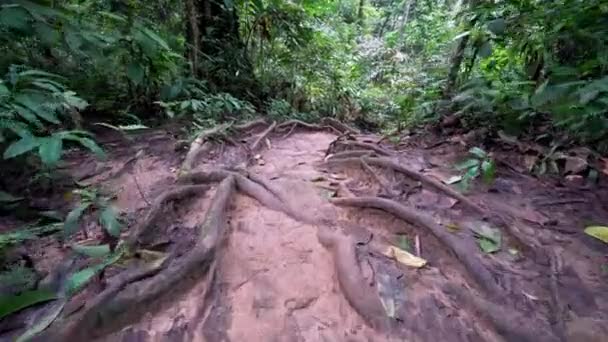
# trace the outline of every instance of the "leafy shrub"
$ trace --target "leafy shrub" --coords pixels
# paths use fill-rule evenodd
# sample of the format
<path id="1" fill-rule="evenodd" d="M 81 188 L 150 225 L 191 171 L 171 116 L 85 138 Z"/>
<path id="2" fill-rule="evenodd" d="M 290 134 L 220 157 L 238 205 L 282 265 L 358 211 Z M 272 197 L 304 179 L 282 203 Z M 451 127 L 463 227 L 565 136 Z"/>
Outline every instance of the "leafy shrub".
<path id="1" fill-rule="evenodd" d="M 91 150 L 99 156 L 103 158 L 103 151 L 91 138 L 89 133 L 75 130 L 50 133 L 53 129 L 57 129 L 67 118 L 78 123 L 79 115 L 76 111 L 84 109 L 88 103 L 77 96 L 74 92 L 69 90 L 60 82 L 63 78 L 50 73 L 18 66 L 12 66 L 5 79 L 0 82 L 0 140 L 11 144 L 4 150 L 3 159 L 9 159 L 37 149 L 37 153 L 43 163 L 47 166 L 54 166 L 60 159 L 64 149 L 63 145 L 65 140 L 75 142 Z"/>

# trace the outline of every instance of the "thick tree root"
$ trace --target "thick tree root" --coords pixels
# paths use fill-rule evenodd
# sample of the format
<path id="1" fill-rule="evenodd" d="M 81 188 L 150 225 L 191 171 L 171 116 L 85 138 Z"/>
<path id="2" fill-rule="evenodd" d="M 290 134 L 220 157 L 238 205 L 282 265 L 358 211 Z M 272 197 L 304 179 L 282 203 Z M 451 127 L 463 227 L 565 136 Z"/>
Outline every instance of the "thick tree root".
<path id="1" fill-rule="evenodd" d="M 418 181 L 424 184 L 442 192 L 451 197 L 458 200 L 470 208 L 483 215 L 485 215 L 485 210 L 468 198 L 455 190 L 443 184 L 420 173 L 409 169 L 395 162 L 388 158 L 382 158 L 380 157 L 376 158 L 363 157 L 359 158 L 331 159 L 327 161 L 328 166 L 346 163 L 361 163 L 362 158 L 369 165 L 373 165 L 380 166 L 391 169 L 395 171 L 403 174 L 410 178 Z"/>
<path id="2" fill-rule="evenodd" d="M 221 133 L 225 130 L 230 127 L 230 124 L 224 124 L 215 127 L 211 129 L 202 131 L 195 139 L 192 143 L 180 168 L 180 173 L 185 173 L 190 171 L 199 155 L 206 151 L 205 144 L 208 139 Z"/>
<path id="3" fill-rule="evenodd" d="M 234 129 L 241 132 L 245 132 L 250 130 L 257 126 L 263 126 L 267 125 L 267 122 L 263 119 L 255 119 L 255 120 L 236 125 L 233 126 Z"/>
<path id="4" fill-rule="evenodd" d="M 308 223 L 315 223 L 315 221 L 289 205 L 288 201 L 283 198 L 279 192 L 266 181 L 259 177 L 254 175 L 250 175 L 246 177 L 236 172 L 225 170 L 215 170 L 211 171 L 196 171 L 180 177 L 179 183 L 188 183 L 201 184 L 220 181 L 229 176 L 234 176 L 238 190 L 250 197 L 255 199 L 263 205 L 273 210 L 279 211 L 284 213 L 298 221 Z"/>
<path id="5" fill-rule="evenodd" d="M 162 214 L 163 208 L 169 201 L 176 201 L 190 196 L 202 194 L 210 188 L 206 185 L 185 185 L 173 188 L 166 191 L 157 198 L 148 210 L 146 215 L 143 220 L 138 223 L 132 230 L 126 241 L 131 250 L 135 249 L 137 245 L 141 244 L 140 238 L 151 229 Z"/>
<path id="6" fill-rule="evenodd" d="M 484 291 L 492 297 L 497 298 L 501 295 L 504 295 L 504 290 L 499 287 L 492 274 L 474 253 L 477 247 L 473 241 L 461 238 L 454 234 L 449 232 L 446 228 L 439 225 L 430 217 L 410 209 L 392 200 L 376 197 L 358 197 L 356 198 L 339 198 L 331 199 L 331 202 L 337 205 L 364 208 L 374 208 L 383 210 L 392 214 L 415 226 L 426 228 L 441 242 L 451 250 Z"/>
<path id="7" fill-rule="evenodd" d="M 391 156 L 394 154 L 393 153 L 374 144 L 357 141 L 344 140 L 336 141 L 336 145 L 348 147 L 354 147 L 358 149 L 370 150 L 373 151 L 379 155 L 384 156 Z"/>
<path id="8" fill-rule="evenodd" d="M 265 131 L 261 133 L 251 146 L 250 150 L 255 152 L 258 148 L 261 142 L 274 130 L 277 125 L 274 121 Z"/>
<path id="9" fill-rule="evenodd" d="M 338 131 L 345 133 L 356 134 L 360 134 L 360 131 L 345 124 L 333 118 L 326 117 L 321 119 L 321 123 L 325 124 L 324 125 L 333 127 Z"/>
<path id="10" fill-rule="evenodd" d="M 294 120 L 289 120 L 277 125 L 276 130 L 277 132 L 281 132 L 293 128 L 293 125 L 300 126 L 307 128 L 311 130 L 321 130 L 328 129 L 341 136 L 342 132 L 336 128 L 332 126 L 324 126 L 315 124 L 311 124 L 298 120 L 292 119 Z"/>
<path id="11" fill-rule="evenodd" d="M 371 290 L 361 272 L 357 259 L 355 248 L 355 243 L 351 238 L 346 236 L 339 232 L 333 232 L 325 227 L 320 227 L 317 233 L 317 236 L 320 243 L 331 252 L 334 260 L 337 276 L 341 289 L 348 302 L 359 315 L 361 315 L 368 325 L 377 330 L 382 331 L 389 325 L 389 321 L 380 299 L 375 292 Z"/>
<path id="12" fill-rule="evenodd" d="M 525 316 L 515 311 L 507 309 L 502 305 L 497 304 L 475 295 L 464 289 L 451 284 L 444 286 L 444 292 L 453 297 L 459 303 L 466 305 L 479 312 L 481 316 L 489 321 L 499 334 L 503 336 L 507 341 L 528 342 L 557 342 L 561 340 L 553 332 L 550 325 L 545 321 L 535 317 Z"/>
<path id="13" fill-rule="evenodd" d="M 143 281 L 119 284 L 109 292 L 103 293 L 99 300 L 94 301 L 82 312 L 63 321 L 58 322 L 41 336 L 40 341 L 82 341 L 97 337 L 119 329 L 123 326 L 135 321 L 154 307 L 161 306 L 163 302 L 161 298 L 178 293 L 191 287 L 208 272 L 214 260 L 217 248 L 224 234 L 226 219 L 225 215 L 230 198 L 234 192 L 235 182 L 234 177 L 226 177 L 218 187 L 204 221 L 198 228 L 198 236 L 196 244 L 184 259 L 174 261 L 167 267 L 155 275 Z M 134 281 L 140 277 L 134 277 Z"/>
<path id="14" fill-rule="evenodd" d="M 376 157 L 376 153 L 374 151 L 366 150 L 352 150 L 348 151 L 338 152 L 334 154 L 329 154 L 326 158 L 326 160 L 337 160 L 349 158 L 370 157 Z"/>

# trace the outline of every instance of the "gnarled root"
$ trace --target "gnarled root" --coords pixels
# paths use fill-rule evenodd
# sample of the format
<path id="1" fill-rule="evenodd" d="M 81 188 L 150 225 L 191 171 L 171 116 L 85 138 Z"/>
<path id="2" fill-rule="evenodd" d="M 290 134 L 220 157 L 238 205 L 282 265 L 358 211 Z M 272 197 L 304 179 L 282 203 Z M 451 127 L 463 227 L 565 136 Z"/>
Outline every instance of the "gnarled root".
<path id="1" fill-rule="evenodd" d="M 274 121 L 265 131 L 261 133 L 251 146 L 250 150 L 255 152 L 259 146 L 262 141 L 274 130 L 277 125 Z"/>
<path id="2" fill-rule="evenodd" d="M 141 221 L 133 228 L 131 233 L 126 240 L 127 245 L 132 249 L 134 249 L 136 245 L 140 244 L 140 238 L 153 227 L 155 223 L 162 214 L 163 208 L 169 201 L 176 201 L 191 196 L 203 193 L 209 189 L 209 186 L 205 185 L 183 185 L 167 190 L 157 198 L 149 209 L 143 220 Z"/>
<path id="3" fill-rule="evenodd" d="M 415 226 L 422 227 L 428 229 L 436 238 L 450 249 L 460 261 L 484 291 L 495 298 L 504 295 L 504 291 L 497 284 L 492 274 L 472 251 L 478 250 L 474 243 L 475 242 L 460 238 L 456 235 L 451 233 L 445 228 L 435 223 L 431 217 L 412 210 L 394 201 L 388 199 L 376 197 L 358 197 L 354 198 L 335 198 L 330 201 L 336 205 L 380 209 L 392 214 Z"/>
<path id="4" fill-rule="evenodd" d="M 526 316 L 480 297 L 475 295 L 464 289 L 451 284 L 444 286 L 444 292 L 453 297 L 455 301 L 463 305 L 467 305 L 479 312 L 481 316 L 489 320 L 492 325 L 500 335 L 504 336 L 507 341 L 538 342 L 557 342 L 561 340 L 556 336 L 547 322 L 538 318 Z"/>
<path id="5" fill-rule="evenodd" d="M 336 146 L 354 147 L 357 149 L 369 150 L 373 151 L 379 155 L 386 156 L 392 156 L 393 153 L 381 147 L 374 144 L 358 141 L 344 140 L 340 140 L 336 142 Z"/>
<path id="6" fill-rule="evenodd" d="M 229 176 L 234 176 L 238 190 L 250 197 L 257 200 L 263 205 L 273 210 L 280 211 L 301 222 L 313 223 L 312 219 L 300 213 L 300 211 L 290 206 L 288 202 L 281 196 L 280 192 L 267 182 L 258 176 L 251 174 L 247 177 L 236 172 L 225 170 L 215 170 L 211 171 L 196 171 L 180 177 L 179 183 L 192 183 L 199 184 L 204 183 L 217 182 Z"/>
<path id="7" fill-rule="evenodd" d="M 225 130 L 230 127 L 230 124 L 223 124 L 207 130 L 202 131 L 195 139 L 190 146 L 185 158 L 180 169 L 180 173 L 184 173 L 189 172 L 192 168 L 198 156 L 206 150 L 205 146 L 208 139 L 214 136 L 221 134 Z"/>
<path id="8" fill-rule="evenodd" d="M 86 340 L 90 337 L 97 337 L 109 332 L 114 331 L 136 320 L 152 307 L 160 306 L 163 298 L 192 286 L 199 279 L 206 274 L 211 267 L 219 244 L 225 231 L 226 216 L 225 215 L 230 198 L 233 194 L 235 181 L 233 177 L 226 177 L 218 187 L 203 223 L 199 225 L 197 242 L 184 259 L 173 261 L 160 272 L 143 281 L 119 284 L 109 292 L 103 293 L 99 300 L 94 301 L 76 316 L 59 323 L 43 334 L 40 341 L 77 341 Z M 135 281 L 148 274 L 144 273 L 130 280 Z"/>
<path id="9" fill-rule="evenodd" d="M 338 131 L 342 132 L 343 133 L 358 134 L 361 132 L 360 131 L 345 124 L 336 119 L 327 117 L 321 119 L 321 123 L 325 124 L 324 125 L 333 127 Z"/>
<path id="10" fill-rule="evenodd" d="M 353 309 L 373 328 L 382 331 L 388 324 L 388 318 L 379 297 L 367 284 L 367 282 L 362 275 L 357 259 L 355 248 L 355 243 L 350 237 L 346 236 L 339 232 L 333 232 L 325 227 L 320 227 L 317 233 L 318 240 L 323 246 L 331 252 L 334 260 L 337 276 L 342 292 Z"/>
<path id="11" fill-rule="evenodd" d="M 384 158 L 380 157 L 376 158 L 363 157 L 359 158 L 355 158 L 331 159 L 327 161 L 328 166 L 346 163 L 361 163 L 362 158 L 368 165 L 373 165 L 380 166 L 391 169 L 395 171 L 403 174 L 412 179 L 419 181 L 424 184 L 442 192 L 451 197 L 458 200 L 470 208 L 481 214 L 485 214 L 485 210 L 468 198 L 455 190 L 443 184 L 420 173 L 409 169 L 395 162 L 388 158 Z"/>

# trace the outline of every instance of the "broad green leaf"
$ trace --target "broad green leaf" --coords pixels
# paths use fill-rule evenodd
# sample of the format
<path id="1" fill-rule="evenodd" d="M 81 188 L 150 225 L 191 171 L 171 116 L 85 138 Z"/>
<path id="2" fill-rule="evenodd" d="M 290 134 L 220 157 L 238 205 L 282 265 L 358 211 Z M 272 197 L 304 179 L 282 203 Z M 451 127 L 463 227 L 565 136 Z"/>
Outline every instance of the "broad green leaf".
<path id="1" fill-rule="evenodd" d="M 142 26 L 141 31 L 141 32 L 154 41 L 157 45 L 166 50 L 170 50 L 170 49 L 167 43 L 162 38 L 152 31 Z"/>
<path id="2" fill-rule="evenodd" d="M 20 201 L 24 199 L 24 197 L 16 197 L 6 192 L 2 191 L 0 191 L 0 203 L 5 203 L 16 202 Z"/>
<path id="3" fill-rule="evenodd" d="M 10 92 L 9 90 L 1 80 L 0 81 L 0 96 L 2 96 L 10 94 Z"/>
<path id="4" fill-rule="evenodd" d="M 484 160 L 481 165 L 481 171 L 483 180 L 487 185 L 491 184 L 494 180 L 495 178 L 495 174 L 496 170 L 494 161 L 492 160 Z"/>
<path id="5" fill-rule="evenodd" d="M 475 159 L 469 159 L 465 161 L 457 164 L 455 166 L 456 169 L 460 171 L 467 170 L 471 168 L 479 166 L 480 162 L 479 160 Z"/>
<path id="6" fill-rule="evenodd" d="M 39 70 L 32 69 L 28 69 L 30 70 L 23 71 L 18 74 L 20 78 L 31 77 L 41 77 L 48 78 L 65 79 L 62 76 L 55 74 Z"/>
<path id="7" fill-rule="evenodd" d="M 469 153 L 480 159 L 484 159 L 487 157 L 487 153 L 482 149 L 478 147 L 474 147 L 469 150 Z"/>
<path id="8" fill-rule="evenodd" d="M 68 278 L 65 287 L 65 295 L 72 296 L 85 286 L 95 275 L 106 267 L 114 263 L 120 259 L 123 252 L 120 250 L 109 256 L 102 262 L 96 265 L 88 267 L 73 274 Z"/>
<path id="9" fill-rule="evenodd" d="M 495 34 L 498 35 L 503 34 L 506 29 L 506 23 L 504 19 L 500 18 L 488 22 L 487 26 L 490 31 Z"/>
<path id="10" fill-rule="evenodd" d="M 28 12 L 24 9 L 15 5 L 10 7 L 5 7 L 0 10 L 0 26 L 4 26 L 8 28 L 17 30 L 24 31 L 28 30 L 30 26 L 30 21 L 31 17 Z"/>
<path id="11" fill-rule="evenodd" d="M 600 240 L 608 244 L 608 226 L 589 226 L 585 228 L 584 232 L 588 235 Z"/>
<path id="12" fill-rule="evenodd" d="M 51 123 L 59 124 L 60 122 L 53 111 L 48 109 L 49 108 L 44 108 L 43 103 L 37 102 L 40 98 L 34 98 L 29 95 L 25 94 L 20 94 L 15 97 L 15 101 L 25 108 L 29 109 L 30 111 L 34 113 L 39 117 Z"/>
<path id="13" fill-rule="evenodd" d="M 126 75 L 134 84 L 138 85 L 142 83 L 144 78 L 144 70 L 143 66 L 139 63 L 135 62 L 131 62 L 127 67 L 127 71 Z"/>
<path id="14" fill-rule="evenodd" d="M 71 246 L 74 251 L 80 254 L 95 258 L 99 258 L 104 257 L 110 254 L 110 248 L 108 244 L 93 246 L 75 245 Z"/>
<path id="15" fill-rule="evenodd" d="M 14 108 L 18 115 L 21 117 L 26 121 L 32 124 L 37 128 L 42 128 L 43 126 L 41 122 L 37 117 L 36 114 L 27 108 L 14 104 Z"/>
<path id="16" fill-rule="evenodd" d="M 18 295 L 14 295 L 0 296 L 0 320 L 6 316 L 19 311 L 30 306 L 55 299 L 58 296 L 53 292 L 46 289 L 40 289 L 36 290 L 28 291 Z"/>
<path id="17" fill-rule="evenodd" d="M 55 166 L 60 159 L 63 149 L 62 143 L 62 139 L 56 135 L 50 136 L 52 137 L 39 138 L 39 154 L 42 161 L 45 165 L 50 166 Z"/>
<path id="18" fill-rule="evenodd" d="M 65 292 L 67 296 L 71 296 L 78 292 L 82 288 L 101 270 L 100 265 L 96 265 L 91 267 L 88 267 L 73 274 L 67 279 L 67 283 L 65 285 Z"/>
<path id="19" fill-rule="evenodd" d="M 40 40 L 45 46 L 52 47 L 58 43 L 61 38 L 61 33 L 53 27 L 42 22 L 38 22 L 34 24 L 35 31 Z"/>
<path id="20" fill-rule="evenodd" d="M 4 151 L 3 158 L 5 159 L 9 159 L 30 151 L 39 146 L 39 138 L 31 136 L 26 136 L 18 140 L 13 143 Z"/>
<path id="21" fill-rule="evenodd" d="M 490 227 L 486 222 L 476 221 L 471 223 L 469 227 L 475 235 L 478 241 L 479 246 L 482 251 L 486 253 L 493 253 L 500 250 L 502 241 L 502 236 L 500 230 Z"/>
<path id="22" fill-rule="evenodd" d="M 84 202 L 86 203 L 82 203 L 68 213 L 64 223 L 64 228 L 63 228 L 65 237 L 70 236 L 75 233 L 78 229 L 78 222 L 80 218 L 86 209 L 90 207 L 92 203 L 88 202 Z"/>
<path id="23" fill-rule="evenodd" d="M 65 306 L 67 302 L 67 298 L 62 298 L 55 303 L 54 303 L 45 316 L 40 319 L 32 326 L 27 330 L 18 338 L 17 337 L 16 342 L 25 342 L 31 340 L 35 336 L 47 328 L 52 324 L 62 311 Z"/>
<path id="24" fill-rule="evenodd" d="M 482 58 L 486 58 L 492 55 L 492 44 L 490 41 L 486 41 L 479 47 L 478 52 L 479 56 Z"/>
<path id="25" fill-rule="evenodd" d="M 92 152 L 99 158 L 104 160 L 106 156 L 104 151 L 103 150 L 96 142 L 89 138 L 81 137 L 83 138 L 78 139 L 77 141 L 82 145 L 87 148 Z"/>
<path id="26" fill-rule="evenodd" d="M 117 214 L 115 210 L 112 206 L 108 205 L 102 211 L 99 217 L 100 222 L 103 227 L 107 230 L 109 234 L 115 237 L 119 237 L 121 228 L 120 222 L 118 220 Z"/>

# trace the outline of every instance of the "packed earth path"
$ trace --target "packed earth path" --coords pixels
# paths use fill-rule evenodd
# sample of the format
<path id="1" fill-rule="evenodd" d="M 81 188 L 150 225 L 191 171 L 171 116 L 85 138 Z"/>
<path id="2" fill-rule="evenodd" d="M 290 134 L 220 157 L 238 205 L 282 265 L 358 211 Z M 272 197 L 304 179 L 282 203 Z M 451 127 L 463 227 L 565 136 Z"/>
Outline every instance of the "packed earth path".
<path id="1" fill-rule="evenodd" d="M 291 120 L 280 124 L 255 121 L 240 125 L 223 125 L 201 133 L 190 146 L 181 146 L 169 133 L 157 130 L 129 140 L 117 139 L 113 160 L 102 162 L 75 158 L 69 170 L 82 183 L 103 185 L 116 194 L 114 204 L 130 221 L 120 244 L 129 251 L 128 261 L 107 268 L 100 283 L 92 284 L 68 301 L 57 319 L 34 340 L 45 341 L 351 341 L 605 341 L 608 300 L 607 276 L 599 268 L 605 261 L 606 247 L 582 233 L 583 221 L 608 219 L 600 190 L 558 190 L 540 180 L 500 168 L 493 187 L 476 186 L 465 195 L 444 181 L 457 173 L 451 167 L 465 149 L 459 143 L 430 148 L 432 138 L 413 136 L 396 145 L 375 134 L 364 134 L 335 120 L 325 120 L 319 126 Z M 489 233 L 498 236 L 499 248 L 486 254 L 479 244 Z M 53 308 L 51 304 L 17 318 L 31 323 Z M 2 337 L 20 336 L 16 330 Z"/>

